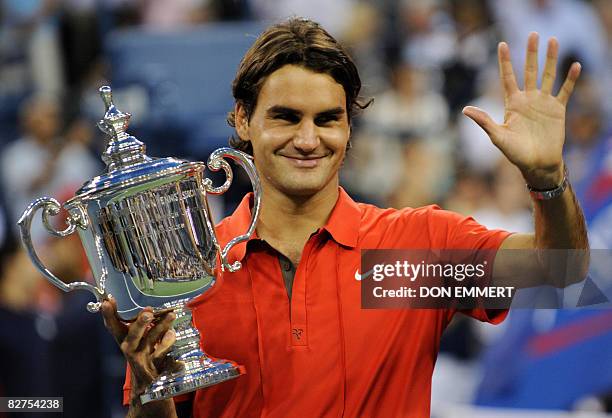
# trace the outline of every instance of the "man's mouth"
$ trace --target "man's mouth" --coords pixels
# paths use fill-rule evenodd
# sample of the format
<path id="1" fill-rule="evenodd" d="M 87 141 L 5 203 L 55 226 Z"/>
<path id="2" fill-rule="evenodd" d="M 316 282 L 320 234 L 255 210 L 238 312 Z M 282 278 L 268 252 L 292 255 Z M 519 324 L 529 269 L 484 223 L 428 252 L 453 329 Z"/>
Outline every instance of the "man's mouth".
<path id="1" fill-rule="evenodd" d="M 290 163 L 297 167 L 302 168 L 312 168 L 317 167 L 320 163 L 327 155 L 314 155 L 304 156 L 284 155 L 280 155 L 290 161 Z"/>

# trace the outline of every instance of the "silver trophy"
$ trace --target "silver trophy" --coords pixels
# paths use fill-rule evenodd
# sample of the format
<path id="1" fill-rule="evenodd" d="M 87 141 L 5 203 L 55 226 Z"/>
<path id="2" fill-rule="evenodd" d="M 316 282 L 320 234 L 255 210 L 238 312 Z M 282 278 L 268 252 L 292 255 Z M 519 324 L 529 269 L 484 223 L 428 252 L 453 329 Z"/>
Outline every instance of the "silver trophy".
<path id="1" fill-rule="evenodd" d="M 204 177 L 206 166 L 203 162 L 189 162 L 171 158 L 153 158 L 146 156 L 144 144 L 126 132 L 131 114 L 120 112 L 113 103 L 110 87 L 104 86 L 99 89 L 106 108 L 104 117 L 97 126 L 111 137 L 102 158 L 107 165 L 107 171 L 85 183 L 72 198 L 62 205 L 68 213 L 65 230 L 57 230 L 50 224 L 50 217 L 59 214 L 61 206 L 54 198 L 42 197 L 31 203 L 18 221 L 22 240 L 33 263 L 52 284 L 67 292 L 77 289 L 89 290 L 98 300 L 87 305 L 89 312 L 98 312 L 102 300 L 111 295 L 116 300 L 119 315 L 123 320 L 132 321 L 144 307 L 151 306 L 156 314 L 172 308 L 177 315 L 173 325 L 177 338 L 169 355 L 184 364 L 183 370 L 164 373 L 141 396 L 142 403 L 168 398 L 237 377 L 244 373 L 244 368 L 231 361 L 210 358 L 200 348 L 199 332 L 192 324 L 191 310 L 185 304 L 213 287 L 218 263 L 221 270 L 236 271 L 242 267 L 239 261 L 229 264 L 227 256 L 231 248 L 249 238 L 254 231 L 260 208 L 261 186 L 254 166 L 249 155 L 230 148 L 218 149 L 210 155 L 207 165 L 211 171 L 225 171 L 226 181 L 219 187 L 213 187 L 211 180 Z M 42 209 L 42 221 L 48 232 L 61 238 L 78 231 L 95 280 L 95 285 L 84 282 L 65 283 L 44 266 L 33 247 L 30 231 L 32 221 L 38 209 Z M 254 203 L 251 222 L 245 234 L 234 238 L 221 249 L 216 237 L 207 200 L 207 194 L 220 195 L 229 189 L 233 177 L 232 170 L 225 158 L 232 159 L 245 169 L 250 178 L 254 192 Z"/>

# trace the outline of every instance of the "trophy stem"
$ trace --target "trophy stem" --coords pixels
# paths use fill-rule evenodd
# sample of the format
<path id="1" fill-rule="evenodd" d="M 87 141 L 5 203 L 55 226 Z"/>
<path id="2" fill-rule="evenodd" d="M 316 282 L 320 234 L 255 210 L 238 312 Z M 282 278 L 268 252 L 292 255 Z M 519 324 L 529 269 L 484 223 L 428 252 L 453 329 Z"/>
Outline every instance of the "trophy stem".
<path id="1" fill-rule="evenodd" d="M 200 349 L 200 332 L 192 325 L 192 311 L 185 304 L 186 300 L 180 300 L 165 304 L 164 308 L 172 308 L 176 314 L 176 318 L 173 324 L 176 334 L 176 340 L 169 354 L 174 360 L 181 362 L 183 367 L 177 371 L 168 371 L 160 375 L 140 397 L 143 404 L 153 401 L 166 399 L 235 378 L 245 373 L 245 368 L 229 360 L 212 358 Z"/>

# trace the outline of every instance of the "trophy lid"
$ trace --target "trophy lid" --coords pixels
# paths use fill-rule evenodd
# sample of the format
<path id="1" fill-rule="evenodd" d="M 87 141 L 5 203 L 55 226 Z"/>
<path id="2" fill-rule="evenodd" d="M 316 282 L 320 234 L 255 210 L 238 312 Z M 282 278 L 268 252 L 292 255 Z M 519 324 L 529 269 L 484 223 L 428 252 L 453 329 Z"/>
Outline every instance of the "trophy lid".
<path id="1" fill-rule="evenodd" d="M 84 183 L 73 198 L 66 202 L 67 206 L 85 200 L 94 199 L 102 194 L 113 193 L 126 187 L 185 172 L 203 165 L 202 163 L 192 163 L 173 158 L 151 158 L 145 154 L 145 145 L 140 141 L 126 132 L 131 114 L 120 111 L 113 102 L 112 93 L 110 86 L 103 86 L 98 90 L 105 105 L 106 110 L 103 118 L 96 126 L 111 137 L 101 159 L 108 165 L 105 173 Z"/>

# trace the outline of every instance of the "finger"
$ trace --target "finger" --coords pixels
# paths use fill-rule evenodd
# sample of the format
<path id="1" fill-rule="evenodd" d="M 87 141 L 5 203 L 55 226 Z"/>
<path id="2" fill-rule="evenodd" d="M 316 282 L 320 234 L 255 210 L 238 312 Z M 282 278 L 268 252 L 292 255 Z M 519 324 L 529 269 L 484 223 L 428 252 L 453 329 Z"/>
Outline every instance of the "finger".
<path id="1" fill-rule="evenodd" d="M 149 307 L 148 309 L 141 311 L 136 320 L 129 326 L 127 334 L 124 340 L 121 344 L 122 351 L 126 354 L 136 351 L 148 326 L 153 319 L 153 315 Z"/>
<path id="2" fill-rule="evenodd" d="M 121 320 L 117 313 L 117 308 L 115 299 L 111 298 L 103 301 L 101 305 L 101 310 L 105 326 L 110 332 L 113 336 L 119 345 L 123 341 L 127 333 L 127 326 Z"/>
<path id="3" fill-rule="evenodd" d="M 178 372 L 185 369 L 185 363 L 182 361 L 174 359 L 171 355 L 167 355 L 167 352 L 162 354 L 162 357 L 158 358 L 153 361 L 154 366 L 159 373 Z"/>
<path id="4" fill-rule="evenodd" d="M 158 361 L 164 358 L 169 351 L 176 340 L 176 333 L 172 328 L 166 331 L 161 340 L 157 345 L 153 353 L 153 357 L 154 361 Z"/>
<path id="5" fill-rule="evenodd" d="M 537 87 L 538 59 L 538 47 L 539 37 L 536 32 L 531 32 L 529 35 L 527 45 L 526 58 L 524 72 L 525 90 L 535 90 Z"/>
<path id="6" fill-rule="evenodd" d="M 498 46 L 498 57 L 499 71 L 506 97 L 511 96 L 514 92 L 518 91 L 518 87 L 513 69 L 511 60 L 510 55 L 510 51 L 508 45 L 504 42 L 500 42 Z"/>
<path id="7" fill-rule="evenodd" d="M 556 75 L 556 69 L 558 57 L 558 42 L 556 38 L 552 37 L 548 41 L 546 61 L 542 79 L 541 91 L 547 94 L 551 94 L 553 86 L 555 81 Z"/>
<path id="8" fill-rule="evenodd" d="M 557 96 L 557 98 L 562 104 L 567 105 L 569 99 L 573 91 L 576 82 L 579 77 L 581 70 L 581 64 L 575 61 L 570 67 L 568 74 Z"/>
<path id="9" fill-rule="evenodd" d="M 162 316 L 158 318 L 159 322 L 152 328 L 149 331 L 147 335 L 143 341 L 143 347 L 148 346 L 152 347 L 163 335 L 165 335 L 172 325 L 173 322 L 176 318 L 176 314 L 173 312 L 168 312 Z"/>
<path id="10" fill-rule="evenodd" d="M 493 142 L 495 142 L 497 137 L 497 132 L 499 128 L 498 124 L 485 112 L 477 107 L 471 106 L 467 106 L 463 109 L 462 113 L 473 120 L 475 122 L 487 133 Z"/>

